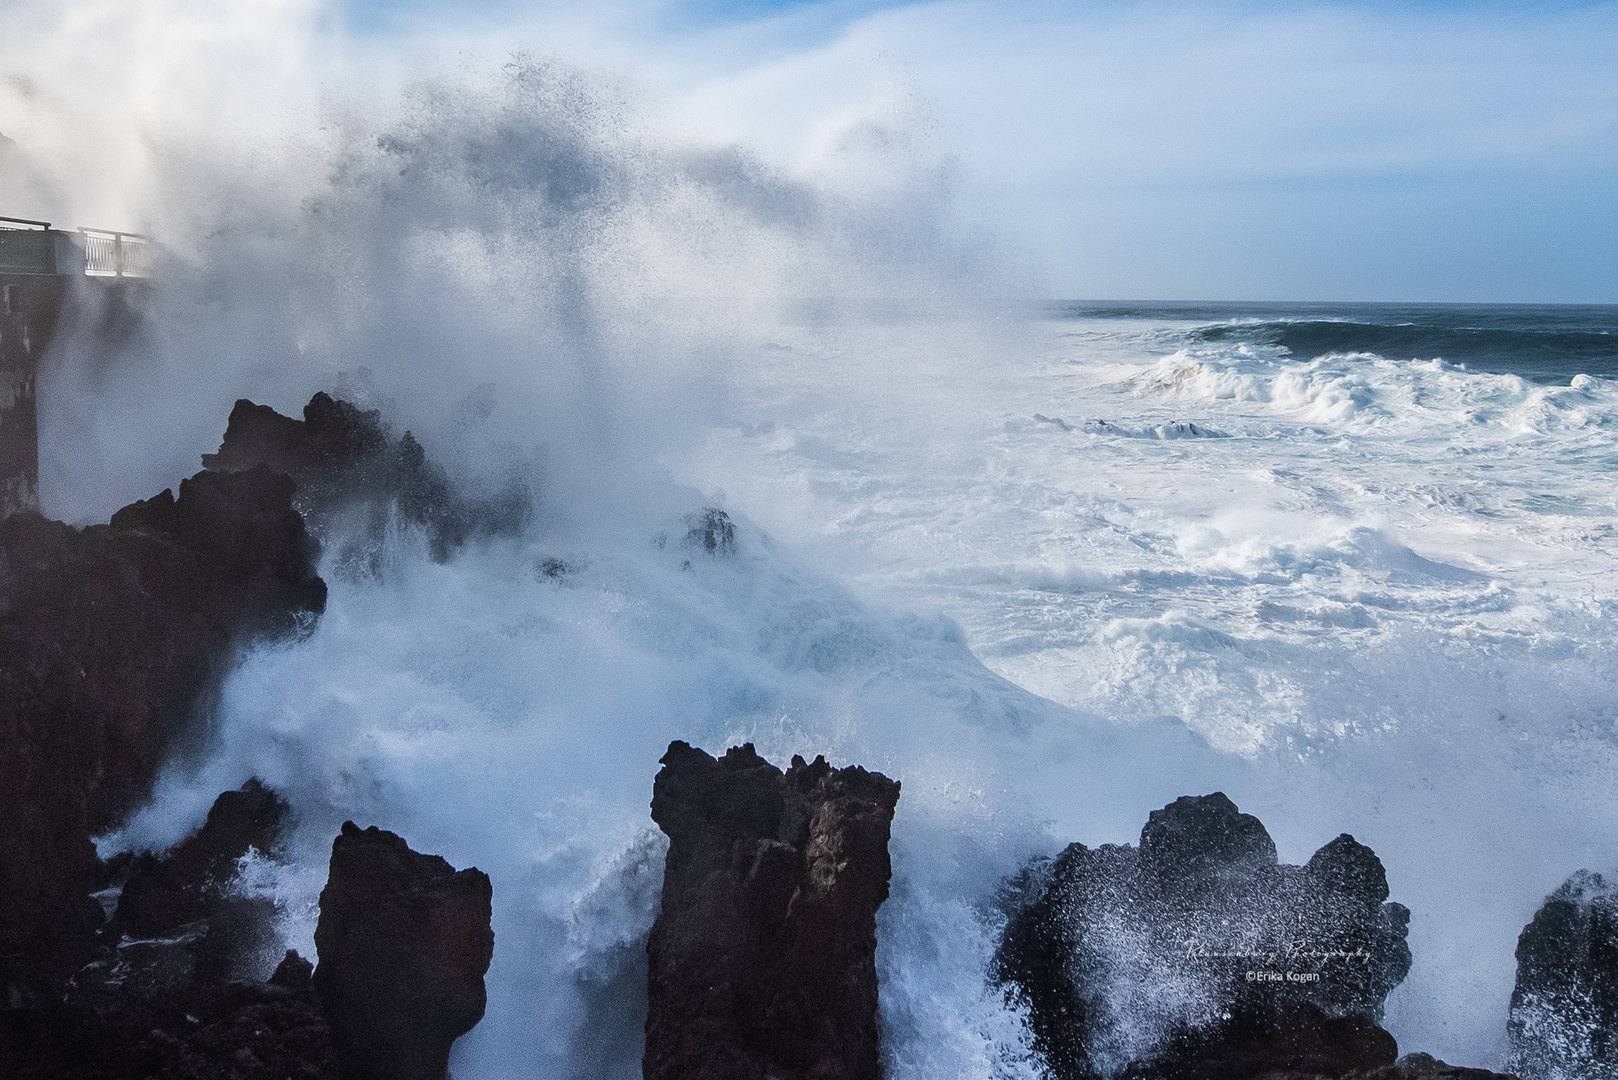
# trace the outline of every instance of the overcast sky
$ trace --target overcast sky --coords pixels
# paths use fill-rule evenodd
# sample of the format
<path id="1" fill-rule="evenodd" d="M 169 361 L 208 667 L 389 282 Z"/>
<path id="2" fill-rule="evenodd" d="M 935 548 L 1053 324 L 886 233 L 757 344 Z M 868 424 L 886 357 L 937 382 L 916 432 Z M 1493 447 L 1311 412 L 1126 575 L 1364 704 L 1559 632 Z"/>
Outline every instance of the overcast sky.
<path id="1" fill-rule="evenodd" d="M 997 231 L 1050 295 L 1107 298 L 1618 302 L 1618 3 L 1067 2 L 949 0 L 900 6 L 853 0 L 780 4 L 759 0 L 615 0 L 539 4 L 508 0 L 330 0 L 256 0 L 264 8 L 306 7 L 323 34 L 354 55 L 393 56 L 402 70 L 429 57 L 484 63 L 516 49 L 564 58 L 625 82 L 664 126 L 696 140 L 739 140 L 786 171 L 814 172 L 828 138 L 859 114 L 903 115 L 918 155 L 937 160 L 953 180 L 961 219 Z"/>

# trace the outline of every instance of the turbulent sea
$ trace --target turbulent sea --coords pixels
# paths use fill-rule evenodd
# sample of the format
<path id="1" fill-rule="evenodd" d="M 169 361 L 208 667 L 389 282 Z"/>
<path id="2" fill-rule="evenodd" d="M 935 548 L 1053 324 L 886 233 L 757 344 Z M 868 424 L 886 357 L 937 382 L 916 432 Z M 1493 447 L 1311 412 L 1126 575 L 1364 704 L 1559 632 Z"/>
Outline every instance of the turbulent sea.
<path id="1" fill-rule="evenodd" d="M 226 685 L 207 738 L 170 766 L 150 804 L 102 850 L 166 845 L 200 823 L 215 794 L 256 775 L 288 797 L 299 818 L 289 853 L 247 867 L 248 885 L 278 901 L 286 943 L 309 954 L 331 837 L 347 818 L 492 877 L 496 942 L 487 1018 L 454 1050 L 459 1078 L 639 1076 L 646 934 L 657 911 L 664 842 L 647 816 L 652 779 L 669 740 L 862 764 L 903 781 L 892 846 L 896 876 L 878 928 L 884 1050 L 894 1080 L 1035 1075 L 1022 1022 L 984 978 L 999 929 L 995 892 L 1027 859 L 1071 843 L 1132 842 L 1149 812 L 1182 795 L 1222 791 L 1265 823 L 1289 863 L 1347 831 L 1381 855 L 1395 898 L 1411 907 L 1412 971 L 1386 1008 L 1400 1046 L 1474 1066 L 1500 1063 L 1516 936 L 1546 895 L 1575 870 L 1618 867 L 1618 346 L 1614 308 L 979 303 L 925 184 L 856 159 L 851 188 L 789 180 L 734 151 L 669 147 L 625 124 L 564 69 L 513 64 L 495 89 L 429 85 L 382 118 L 332 124 L 306 152 L 211 172 L 207 199 L 172 199 L 147 322 L 110 359 L 89 328 L 68 332 L 40 375 L 42 499 L 53 515 L 88 522 L 193 473 L 240 395 L 295 413 L 314 390 L 330 389 L 411 430 L 458 485 L 526 489 L 535 510 L 521 535 L 474 540 L 442 563 L 403 525 L 357 559 L 339 520 L 324 535 L 329 609 L 304 640 L 249 652 Z M 736 522 L 735 552 L 710 554 L 686 534 L 710 506 Z"/>
<path id="2" fill-rule="evenodd" d="M 228 686 L 218 745 L 203 764 L 175 770 L 126 843 L 186 827 L 217 791 L 256 773 L 293 796 L 306 822 L 302 859 L 255 869 L 284 907 L 288 940 L 308 950 L 326 840 L 342 816 L 380 824 L 495 878 L 497 943 L 489 1016 L 457 1051 L 458 1075 L 635 1075 L 641 943 L 656 909 L 661 847 L 645 813 L 657 756 L 672 737 L 718 750 L 748 738 L 779 761 L 796 752 L 881 768 L 905 783 L 895 830 L 896 883 L 881 926 L 884 1035 L 894 1077 L 1015 1075 L 1028 1069 L 1020 1022 L 984 983 L 997 883 L 1023 859 L 1072 840 L 1129 842 L 1149 811 L 1181 794 L 1222 790 L 1265 821 L 1289 862 L 1347 830 L 1380 852 L 1394 895 L 1412 908 L 1412 976 L 1389 1000 L 1387 1024 L 1404 1046 L 1479 1065 L 1498 1061 L 1517 931 L 1569 871 L 1618 865 L 1613 790 L 1618 713 L 1618 398 L 1613 309 L 1458 307 L 1060 304 L 961 324 L 938 312 L 846 320 L 782 319 L 741 356 L 725 419 L 661 459 L 672 480 L 661 516 L 551 522 L 519 541 L 487 543 L 438 566 L 401 533 L 379 580 L 335 574 L 331 608 L 309 641 L 253 655 Z M 718 560 L 683 545 L 684 514 L 720 504 L 739 522 L 737 555 Z"/>

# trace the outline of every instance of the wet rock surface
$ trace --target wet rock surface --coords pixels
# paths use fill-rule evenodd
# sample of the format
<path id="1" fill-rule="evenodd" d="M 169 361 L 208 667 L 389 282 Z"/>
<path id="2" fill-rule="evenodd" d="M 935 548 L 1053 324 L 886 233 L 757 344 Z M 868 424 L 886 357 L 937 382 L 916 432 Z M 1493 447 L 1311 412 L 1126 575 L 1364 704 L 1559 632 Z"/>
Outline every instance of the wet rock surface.
<path id="1" fill-rule="evenodd" d="M 238 861 L 252 850 L 272 856 L 280 844 L 280 831 L 289 807 L 271 790 L 254 777 L 239 790 L 222 793 L 214 803 L 202 828 L 159 857 L 147 852 L 133 858 L 115 910 L 102 934 L 150 937 L 215 913 L 228 895 L 227 885 L 236 872 Z"/>
<path id="2" fill-rule="evenodd" d="M 341 562 L 372 570 L 390 517 L 425 529 L 434 558 L 441 560 L 472 536 L 518 533 L 531 512 L 529 490 L 515 478 L 475 496 L 454 490 L 442 469 L 428 459 L 424 449 L 409 431 L 394 439 L 377 410 L 366 410 L 322 392 L 314 395 L 298 420 L 244 399 L 235 402 L 219 452 L 201 458 L 209 471 L 236 472 L 265 464 L 292 477 L 297 483 L 297 504 L 320 535 L 342 532 Z"/>
<path id="3" fill-rule="evenodd" d="M 419 855 L 391 833 L 348 825 L 337 839 L 317 937 L 324 959 L 318 971 L 299 954 L 279 947 L 274 903 L 243 888 L 239 872 L 244 856 L 276 853 L 289 807 L 256 780 L 219 797 L 201 829 L 161 855 L 146 853 L 111 867 L 123 881 L 114 912 L 95 939 L 90 960 L 70 977 L 60 996 L 35 1007 L 0 1010 L 0 1075 L 29 1080 L 76 1078 L 190 1080 L 268 1080 L 443 1079 L 451 1043 L 481 1019 L 485 999 L 482 979 L 492 956 L 489 880 L 476 870 L 456 871 L 436 856 Z"/>
<path id="4" fill-rule="evenodd" d="M 1053 860 L 1036 860 L 1008 886 L 1003 899 L 1008 921 L 993 972 L 1011 1000 L 1027 1008 L 1032 1037 L 1050 1076 L 1064 1080 L 1120 1075 L 1141 1079 L 1234 1080 L 1274 1071 L 1335 1076 L 1394 1065 L 1396 1041 L 1377 1025 L 1385 997 L 1410 969 L 1406 908 L 1388 901 L 1386 875 L 1374 852 L 1345 834 L 1320 849 L 1304 867 L 1279 864 L 1274 844 L 1260 822 L 1217 793 L 1180 799 L 1150 815 L 1138 846 L 1073 844 Z"/>
<path id="5" fill-rule="evenodd" d="M 210 469 L 114 514 L 109 524 L 80 530 L 22 511 L 0 521 L 0 776 L 0 1039 L 0 1075 L 24 1077 L 338 1077 L 340 1044 L 348 1053 L 348 1075 L 442 1076 L 450 1042 L 480 1018 L 490 949 L 488 879 L 475 871 L 458 872 L 372 828 L 362 849 L 380 834 L 394 853 L 386 858 L 335 859 L 327 936 L 335 962 L 322 966 L 343 1040 L 339 1045 L 307 962 L 292 952 L 279 957 L 273 900 L 239 887 L 239 861 L 251 851 L 272 857 L 289 809 L 257 780 L 219 797 L 203 827 L 169 851 L 98 859 L 90 838 L 117 825 L 146 797 L 161 766 L 200 747 L 216 693 L 242 645 L 305 633 L 324 609 L 327 588 L 315 571 L 319 548 L 298 507 L 322 512 L 327 523 L 358 505 L 375 519 L 379 500 L 411 522 L 426 523 L 439 554 L 471 535 L 517 524 L 527 512 L 526 487 L 506 503 L 456 498 L 410 435 L 394 441 L 373 414 L 318 394 L 299 422 L 242 401 Z M 367 1009 L 398 1011 L 359 1040 L 353 1018 Z M 374 951 L 367 959 L 343 944 L 355 937 Z"/>
<path id="6" fill-rule="evenodd" d="M 34 1007 L 0 1013 L 0 1074 L 25 1078 L 105 1077 L 109 1080 L 143 1077 L 325 1080 L 338 1075 L 329 1029 L 310 984 L 309 964 L 288 951 L 266 981 L 264 970 L 275 964 L 274 904 L 237 889 L 238 862 L 251 851 L 268 856 L 277 849 L 287 806 L 255 779 L 238 791 L 222 793 L 201 829 L 162 855 L 147 853 L 107 868 L 123 879 L 114 912 L 93 942 L 90 960 L 70 977 L 60 995 Z"/>
<path id="7" fill-rule="evenodd" d="M 1412 1053 L 1399 1058 L 1397 1063 L 1343 1074 L 1340 1080 L 1520 1080 L 1512 1074 L 1496 1073 L 1484 1069 L 1454 1066 L 1424 1053 Z M 1324 1074 L 1304 1071 L 1269 1071 L 1259 1074 L 1265 1080 L 1332 1080 Z"/>
<path id="8" fill-rule="evenodd" d="M 1509 1012 L 1510 1068 L 1528 1080 L 1560 1080 L 1565 1077 L 1595 1080 L 1618 1077 L 1618 884 L 1597 873 L 1579 871 L 1552 894 L 1521 933 L 1516 950 L 1517 974 Z"/>
<path id="9" fill-rule="evenodd" d="M 79 530 L 26 512 L 0 522 L 0 772 L 7 780 L 0 788 L 0 1005 L 29 1008 L 53 999 L 68 976 L 88 961 L 105 912 L 89 895 L 106 877 L 89 838 L 113 826 L 146 796 L 161 765 L 199 739 L 209 705 L 241 642 L 299 633 L 324 609 L 326 588 L 315 572 L 317 548 L 291 504 L 293 482 L 265 467 L 234 474 L 198 474 L 171 491 L 123 508 L 107 524 Z"/>
<path id="10" fill-rule="evenodd" d="M 484 977 L 493 956 L 492 891 L 488 877 L 474 868 L 457 871 L 440 857 L 413 852 L 401 837 L 374 827 L 363 830 L 347 821 L 333 844 L 329 880 L 321 895 L 321 913 L 315 937 L 321 961 L 312 978 L 330 1023 L 343 1078 L 352 1080 L 444 1080 L 451 1045 L 482 1018 L 486 1003 Z"/>
<path id="11" fill-rule="evenodd" d="M 834 770 L 820 757 L 811 764 L 796 756 L 785 773 L 757 755 L 751 743 L 717 758 L 678 740 L 670 745 L 654 785 L 651 816 L 669 837 L 660 911 L 648 943 L 648 1008 L 643 1074 L 649 1080 L 879 1078 L 875 915 L 888 893 L 890 828 L 900 789 L 898 782 L 854 766 Z"/>
<path id="12" fill-rule="evenodd" d="M 1515 1080 L 1512 1074 L 1496 1073 L 1483 1069 L 1450 1065 L 1425 1053 L 1418 1052 L 1402 1056 L 1394 1065 L 1358 1073 L 1350 1074 L 1353 1080 Z"/>

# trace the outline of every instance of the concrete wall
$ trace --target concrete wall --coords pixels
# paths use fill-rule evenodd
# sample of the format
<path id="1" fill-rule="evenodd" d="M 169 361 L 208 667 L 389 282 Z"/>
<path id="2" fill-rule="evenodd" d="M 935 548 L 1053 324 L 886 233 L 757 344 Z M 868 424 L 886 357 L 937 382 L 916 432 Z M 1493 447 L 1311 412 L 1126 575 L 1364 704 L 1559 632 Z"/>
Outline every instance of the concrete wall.
<path id="1" fill-rule="evenodd" d="M 58 321 L 64 297 L 72 278 L 52 274 L 0 273 L 0 518 L 21 510 L 38 510 L 38 438 L 35 399 L 36 366 L 47 348 Z"/>

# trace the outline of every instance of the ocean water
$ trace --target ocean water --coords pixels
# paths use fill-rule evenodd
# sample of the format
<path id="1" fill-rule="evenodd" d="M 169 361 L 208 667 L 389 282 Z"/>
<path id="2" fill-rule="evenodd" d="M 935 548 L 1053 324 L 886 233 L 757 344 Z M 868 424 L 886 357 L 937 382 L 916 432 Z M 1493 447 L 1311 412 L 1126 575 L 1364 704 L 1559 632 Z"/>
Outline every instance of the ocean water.
<path id="1" fill-rule="evenodd" d="M 1388 1026 L 1406 1047 L 1478 1064 L 1497 1063 L 1516 935 L 1542 898 L 1574 866 L 1613 863 L 1615 409 L 1618 385 L 1606 378 L 1618 309 L 1458 306 L 1053 304 L 1021 325 L 1017 345 L 973 364 L 952 364 L 949 332 L 892 327 L 879 334 L 893 369 L 862 376 L 861 347 L 811 330 L 783 340 L 797 358 L 758 381 L 752 427 L 715 432 L 692 478 L 723 491 L 774 532 L 792 536 L 866 595 L 957 620 L 976 658 L 1014 684 L 1075 711 L 1064 723 L 1135 731 L 1155 723 L 1182 724 L 1221 757 L 1199 774 L 1265 820 L 1289 862 L 1345 830 L 1379 850 L 1395 896 L 1412 907 L 1413 972 L 1388 1003 Z M 1062 838 L 1125 841 L 1127 833 L 1067 819 L 1097 796 L 1111 761 L 1029 762 L 1029 773 L 1066 772 L 1072 788 L 1055 798 L 1028 793 Z"/>
<path id="2" fill-rule="evenodd" d="M 458 1078 L 638 1076 L 645 936 L 657 909 L 663 844 L 647 813 L 658 756 L 677 737 L 715 752 L 748 739 L 776 762 L 796 753 L 880 769 L 904 783 L 892 841 L 896 877 L 878 929 L 885 1055 L 893 1078 L 1034 1076 L 1022 1022 L 984 978 L 996 938 L 995 889 L 1032 854 L 1134 838 L 1149 812 L 1181 795 L 1221 790 L 1264 821 L 1292 863 L 1346 831 L 1382 855 L 1395 898 L 1412 908 L 1413 970 L 1386 1012 L 1400 1045 L 1472 1066 L 1500 1063 L 1516 933 L 1572 870 L 1618 865 L 1615 471 L 1618 455 L 1612 309 L 1039 303 L 1012 299 L 990 251 L 951 215 L 946 184 L 901 135 L 858 119 L 820 179 L 789 176 L 737 148 L 691 146 L 659 133 L 618 96 L 558 62 L 517 59 L 495 72 L 427 79 L 388 105 L 341 110 L 267 150 L 173 137 L 147 179 L 160 254 L 145 319 L 108 346 L 103 323 L 68 326 L 41 371 L 42 497 L 53 515 L 88 522 L 193 473 L 241 395 L 293 413 L 319 388 L 382 410 L 467 487 L 526 484 L 537 508 L 522 536 L 475 541 L 441 564 L 408 527 L 390 530 L 369 573 L 326 559 L 330 607 L 307 639 L 250 650 L 229 680 L 205 740 L 169 766 L 152 801 L 103 850 L 166 845 L 199 824 L 216 793 L 257 775 L 290 798 L 298 825 L 282 860 L 255 859 L 243 885 L 277 899 L 286 943 L 309 954 L 329 843 L 343 819 L 381 826 L 494 880 L 496 948 L 487 1017 L 454 1051 Z M 737 522 L 737 551 L 717 559 L 686 540 L 694 515 L 711 506 Z"/>

